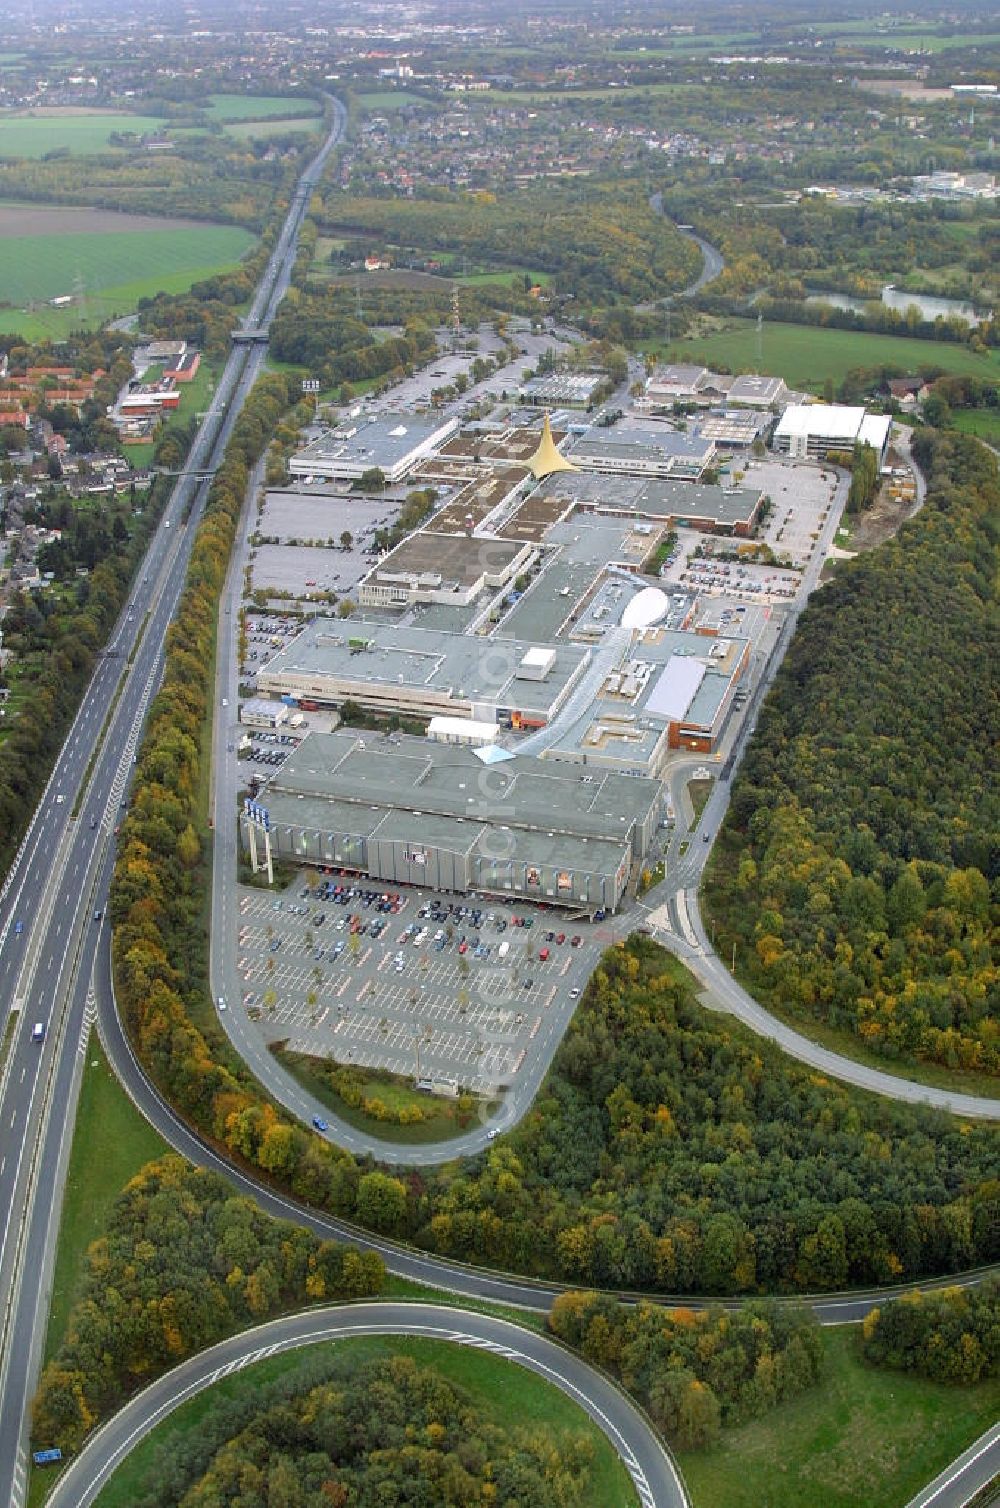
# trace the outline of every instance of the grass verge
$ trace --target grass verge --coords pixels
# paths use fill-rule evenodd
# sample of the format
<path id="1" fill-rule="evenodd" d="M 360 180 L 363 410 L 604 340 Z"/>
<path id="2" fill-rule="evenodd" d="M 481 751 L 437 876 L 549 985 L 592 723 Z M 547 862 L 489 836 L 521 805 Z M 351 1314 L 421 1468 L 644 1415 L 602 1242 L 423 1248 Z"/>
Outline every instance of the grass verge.
<path id="1" fill-rule="evenodd" d="M 43 1366 L 56 1353 L 66 1332 L 70 1312 L 80 1293 L 86 1252 L 91 1243 L 105 1232 L 111 1206 L 129 1180 L 145 1165 L 170 1149 L 136 1109 L 111 1070 L 96 1032 L 92 1032 L 88 1043 L 63 1201 L 43 1359 Z M 25 1508 L 40 1508 L 56 1479 L 51 1469 L 31 1469 Z"/>
<path id="2" fill-rule="evenodd" d="M 712 779 L 695 779 L 688 782 L 687 788 L 689 797 L 692 803 L 693 814 L 692 828 L 696 827 L 709 798 L 714 783 Z"/>
<path id="3" fill-rule="evenodd" d="M 679 1452 L 694 1508 L 800 1508 L 805 1503 L 823 1504 L 823 1508 L 900 1508 L 995 1420 L 1000 1402 L 1000 1382 L 994 1381 L 968 1388 L 950 1387 L 910 1375 L 869 1367 L 858 1357 L 858 1334 L 852 1326 L 823 1331 L 827 1373 L 819 1388 L 805 1393 L 762 1418 L 725 1433 L 719 1444 L 707 1452 Z"/>
<path id="4" fill-rule="evenodd" d="M 593 1452 L 590 1489 L 579 1501 L 578 1508 L 634 1508 L 637 1498 L 621 1463 L 610 1444 L 578 1407 L 554 1386 L 513 1363 L 469 1347 L 412 1337 L 357 1337 L 334 1342 L 338 1354 L 351 1356 L 360 1365 L 370 1360 L 396 1355 L 407 1355 L 473 1396 L 478 1409 L 494 1424 L 506 1430 L 516 1420 L 545 1431 L 553 1446 L 569 1460 L 585 1445 Z M 272 1358 L 225 1380 L 186 1403 L 135 1449 L 97 1499 L 97 1508 L 132 1508 L 150 1479 L 158 1449 L 182 1448 L 186 1435 L 208 1415 L 215 1399 L 243 1398 L 270 1380 L 292 1374 L 301 1365 L 302 1351 Z"/>
<path id="5" fill-rule="evenodd" d="M 46 1361 L 56 1352 L 65 1334 L 70 1311 L 79 1294 L 84 1261 L 88 1246 L 105 1231 L 110 1208 L 128 1181 L 147 1163 L 165 1154 L 170 1148 L 134 1106 L 110 1068 L 95 1031 L 89 1039 L 64 1196 L 44 1357 Z"/>
<path id="6" fill-rule="evenodd" d="M 418 1092 L 407 1078 L 384 1071 L 359 1067 L 350 1070 L 352 1087 L 356 1087 L 364 1101 L 380 1101 L 390 1116 L 409 1111 L 427 1115 L 427 1119 L 406 1124 L 390 1118 L 381 1119 L 369 1113 L 360 1105 L 351 1105 L 331 1083 L 329 1074 L 343 1068 L 303 1054 L 288 1051 L 276 1043 L 271 1049 L 277 1059 L 306 1090 L 348 1124 L 378 1139 L 409 1144 L 422 1144 L 445 1140 L 460 1135 L 474 1124 L 477 1112 L 475 1108 L 468 1115 L 467 1125 L 459 1124 L 459 1102 Z"/>

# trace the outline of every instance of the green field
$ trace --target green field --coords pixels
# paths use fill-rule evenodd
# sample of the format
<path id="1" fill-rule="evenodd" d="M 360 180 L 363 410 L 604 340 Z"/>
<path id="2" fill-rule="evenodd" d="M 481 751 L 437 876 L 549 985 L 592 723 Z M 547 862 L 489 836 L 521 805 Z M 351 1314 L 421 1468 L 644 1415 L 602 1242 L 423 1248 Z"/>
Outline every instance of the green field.
<path id="1" fill-rule="evenodd" d="M 127 1182 L 144 1165 L 169 1151 L 157 1132 L 139 1114 L 111 1071 L 96 1034 L 91 1034 L 84 1070 L 64 1199 L 45 1351 L 46 1360 L 57 1350 L 65 1334 L 69 1312 L 78 1295 L 87 1246 L 104 1232 L 110 1207 Z"/>
<path id="2" fill-rule="evenodd" d="M 773 323 L 762 325 L 759 357 L 756 321 L 734 318 L 718 331 L 670 344 L 669 361 L 700 361 L 711 367 L 719 362 L 737 371 L 747 370 L 782 376 L 791 387 L 820 391 L 827 376 L 838 384 L 851 368 L 895 364 L 905 372 L 917 372 L 921 366 L 934 366 L 950 373 L 1000 380 L 1000 354 L 995 349 L 986 355 L 977 355 L 964 345 L 820 327 Z"/>
<path id="3" fill-rule="evenodd" d="M 384 90 L 358 94 L 357 99 L 362 108 L 369 111 L 380 111 L 398 109 L 408 104 L 425 104 L 429 102 L 409 94 L 404 90 Z"/>
<path id="4" fill-rule="evenodd" d="M 974 410 L 953 411 L 953 426 L 964 433 L 976 435 L 986 441 L 995 448 L 1000 448 L 1000 409 L 974 409 Z"/>
<path id="5" fill-rule="evenodd" d="M 207 226 L 139 230 L 0 237 L 0 287 L 14 308 L 0 310 L 0 331 L 18 331 L 28 339 L 46 338 L 58 339 L 82 325 L 100 323 L 133 310 L 139 298 L 162 292 L 182 293 L 195 282 L 234 268 L 255 243 L 254 235 L 238 227 Z M 73 293 L 74 304 L 54 309 L 45 301 Z M 72 210 L 64 212 L 71 224 Z"/>
<path id="6" fill-rule="evenodd" d="M 947 1386 L 897 1372 L 867 1367 L 857 1355 L 857 1330 L 847 1326 L 823 1331 L 827 1373 L 818 1386 L 745 1426 L 725 1432 L 719 1444 L 706 1452 L 679 1452 L 694 1508 L 801 1508 L 804 1503 L 829 1508 L 899 1508 L 995 1421 L 1000 1403 L 1000 1384 L 996 1380 L 968 1388 Z"/>
<path id="7" fill-rule="evenodd" d="M 320 113 L 320 104 L 309 96 L 299 94 L 282 97 L 215 94 L 209 96 L 212 117 L 219 121 L 235 121 L 262 120 L 284 115 L 300 117 Z"/>
<path id="8" fill-rule="evenodd" d="M 513 1422 L 544 1430 L 564 1456 L 571 1460 L 581 1446 L 588 1446 L 593 1453 L 590 1491 L 578 1500 L 578 1508 L 633 1508 L 637 1501 L 634 1489 L 611 1445 L 574 1403 L 551 1384 L 513 1363 L 477 1350 L 441 1342 L 408 1337 L 344 1339 L 327 1348 L 355 1358 L 360 1363 L 394 1355 L 408 1356 L 472 1395 L 479 1410 L 495 1425 L 508 1430 Z M 181 1406 L 134 1450 L 96 1500 L 97 1508 L 131 1508 L 153 1469 L 157 1448 L 180 1444 L 188 1430 L 205 1418 L 215 1399 L 243 1398 L 266 1382 L 293 1373 L 303 1357 L 316 1355 L 315 1346 L 306 1351 L 280 1355 L 227 1379 Z"/>
<path id="9" fill-rule="evenodd" d="M 286 133 L 314 133 L 320 130 L 322 123 L 321 116 L 316 115 L 308 117 L 298 117 L 265 121 L 239 121 L 226 124 L 226 134 L 239 139 L 259 139 L 273 137 Z"/>
<path id="10" fill-rule="evenodd" d="M 112 112 L 81 115 L 54 110 L 44 113 L 0 118 L 0 158 L 40 158 L 50 152 L 67 149 L 74 155 L 90 155 L 111 151 L 108 138 L 113 131 L 151 133 L 160 130 L 164 125 L 163 118 Z"/>
<path id="11" fill-rule="evenodd" d="M 458 282 L 472 286 L 487 284 L 498 284 L 511 285 L 516 279 L 523 281 L 525 274 L 529 276 L 533 285 L 548 286 L 552 279 L 552 274 L 538 269 L 507 267 L 471 274 L 465 277 L 456 274 L 454 266 L 449 269 L 442 269 L 442 276 L 452 276 Z"/>
<path id="12" fill-rule="evenodd" d="M 456 1118 L 457 1102 L 417 1091 L 410 1081 L 400 1076 L 359 1069 L 359 1088 L 364 1098 L 380 1100 L 391 1112 L 415 1108 L 423 1112 L 434 1111 L 425 1121 L 407 1124 L 378 1120 L 361 1107 L 348 1104 L 324 1076 L 313 1067 L 318 1061 L 300 1054 L 281 1051 L 274 1054 L 288 1072 L 314 1096 L 346 1122 L 376 1139 L 412 1144 L 422 1144 L 450 1139 L 470 1128 L 460 1126 Z"/>

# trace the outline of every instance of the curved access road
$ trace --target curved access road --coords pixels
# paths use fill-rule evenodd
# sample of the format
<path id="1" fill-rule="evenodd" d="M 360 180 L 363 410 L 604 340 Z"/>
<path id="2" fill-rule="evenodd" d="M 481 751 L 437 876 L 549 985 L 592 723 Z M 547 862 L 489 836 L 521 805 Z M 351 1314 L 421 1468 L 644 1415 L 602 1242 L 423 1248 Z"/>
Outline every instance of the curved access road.
<path id="1" fill-rule="evenodd" d="M 681 228 L 676 222 L 670 221 L 681 234 L 694 241 L 698 246 L 703 258 L 702 270 L 692 282 L 672 297 L 679 298 L 686 298 L 694 295 L 720 275 L 725 266 L 724 258 L 718 248 L 691 229 Z M 667 218 L 662 201 L 662 194 L 658 192 L 650 196 L 649 203 L 655 212 Z M 656 308 L 654 303 L 646 305 L 636 305 L 637 310 Z"/>
<path id="2" fill-rule="evenodd" d="M 363 1250 L 377 1251 L 393 1274 L 461 1296 L 546 1313 L 557 1296 L 573 1285 L 533 1279 L 443 1258 L 375 1234 L 298 1202 L 234 1163 L 210 1146 L 165 1102 L 138 1062 L 117 1015 L 110 976 L 110 934 L 105 922 L 97 940 L 92 989 L 99 1031 L 110 1065 L 137 1108 L 174 1150 L 196 1165 L 217 1171 L 274 1218 L 296 1221 L 322 1237 L 352 1243 Z M 823 1295 L 795 1295 L 788 1302 L 809 1304 L 820 1323 L 829 1325 L 860 1322 L 872 1308 L 917 1287 L 972 1286 L 998 1270 L 992 1266 L 937 1280 L 894 1287 Z M 642 1298 L 669 1305 L 699 1309 L 708 1306 L 739 1307 L 746 1296 L 731 1299 L 685 1295 L 619 1293 L 626 1300 Z"/>
<path id="3" fill-rule="evenodd" d="M 180 1404 L 234 1372 L 277 1353 L 332 1342 L 351 1336 L 413 1336 L 475 1347 L 514 1362 L 551 1382 L 583 1409 L 607 1437 L 627 1468 L 643 1508 L 686 1508 L 688 1501 L 679 1475 L 667 1451 L 637 1408 L 604 1376 L 553 1341 L 501 1319 L 424 1303 L 371 1302 L 311 1310 L 265 1324 L 221 1343 L 189 1359 L 146 1388 L 106 1423 L 87 1443 L 58 1480 L 49 1499 L 50 1508 L 87 1508 L 129 1452 Z"/>

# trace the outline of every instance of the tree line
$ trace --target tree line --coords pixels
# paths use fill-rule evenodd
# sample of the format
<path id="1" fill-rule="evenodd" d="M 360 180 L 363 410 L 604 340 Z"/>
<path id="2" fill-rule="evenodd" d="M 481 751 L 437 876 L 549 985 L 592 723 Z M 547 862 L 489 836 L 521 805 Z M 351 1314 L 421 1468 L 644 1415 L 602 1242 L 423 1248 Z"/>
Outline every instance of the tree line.
<path id="1" fill-rule="evenodd" d="M 839 566 L 834 577 L 810 602 L 759 716 L 756 733 L 741 767 L 705 887 L 706 912 L 728 950 L 735 942 L 738 971 L 759 998 L 854 1033 L 884 1056 L 996 1073 L 1000 1063 L 994 940 L 1000 872 L 1000 811 L 993 760 L 999 737 L 996 520 L 1000 491 L 996 461 L 975 439 L 923 430 L 914 437 L 914 452 L 929 477 L 926 504 L 892 542 Z"/>
<path id="2" fill-rule="evenodd" d="M 220 1400 L 201 1421 L 159 1452 L 135 1508 L 257 1508 L 264 1503 L 289 1508 L 363 1508 L 406 1503 L 418 1508 L 584 1508 L 595 1504 L 592 1448 L 585 1436 L 555 1436 L 539 1421 L 504 1420 L 435 1367 L 403 1355 L 368 1358 L 328 1353 L 302 1361 L 292 1373 L 233 1400 Z"/>
<path id="3" fill-rule="evenodd" d="M 647 1411 L 668 1440 L 681 1448 L 703 1448 L 715 1443 L 722 1428 L 742 1424 L 816 1384 L 822 1372 L 822 1350 L 818 1323 L 808 1310 L 762 1302 L 749 1303 L 736 1310 L 717 1307 L 702 1311 L 649 1304 L 625 1305 L 604 1294 L 571 1291 L 556 1298 L 549 1316 L 549 1329 L 592 1362 L 612 1372 Z"/>
<path id="4" fill-rule="evenodd" d="M 326 291 L 290 289 L 272 325 L 271 348 L 276 359 L 305 366 L 328 388 L 344 382 L 358 382 L 408 370 L 431 359 L 437 350 L 434 332 L 420 321 L 407 324 L 403 334 L 376 339 L 367 323 L 341 310 Z"/>
<path id="5" fill-rule="evenodd" d="M 862 1324 L 862 1350 L 866 1359 L 875 1364 L 921 1375 L 942 1383 L 971 1384 L 1000 1374 L 1000 1279 L 992 1278 L 972 1288 L 952 1288 L 913 1293 L 871 1311 Z"/>
<path id="6" fill-rule="evenodd" d="M 89 1431 L 134 1391 L 177 1363 L 238 1330 L 308 1302 L 369 1296 L 381 1292 L 386 1271 L 378 1255 L 320 1239 L 306 1229 L 268 1216 L 217 1173 L 194 1168 L 175 1155 L 147 1165 L 130 1182 L 112 1207 L 107 1232 L 89 1247 L 82 1295 L 72 1310 L 64 1343 L 42 1372 L 32 1411 L 32 1437 L 37 1449 L 58 1445 L 65 1453 L 76 1450 Z"/>

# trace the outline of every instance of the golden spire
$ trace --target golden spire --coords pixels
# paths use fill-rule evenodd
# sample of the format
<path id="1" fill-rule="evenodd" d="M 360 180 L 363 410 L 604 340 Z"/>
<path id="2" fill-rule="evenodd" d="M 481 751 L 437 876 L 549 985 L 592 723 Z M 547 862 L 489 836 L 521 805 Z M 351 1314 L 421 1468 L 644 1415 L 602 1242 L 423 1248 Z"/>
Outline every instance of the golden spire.
<path id="1" fill-rule="evenodd" d="M 546 413 L 544 420 L 542 432 L 538 446 L 527 463 L 537 481 L 549 475 L 558 472 L 573 472 L 579 470 L 570 460 L 561 455 L 552 436 L 549 417 Z"/>

